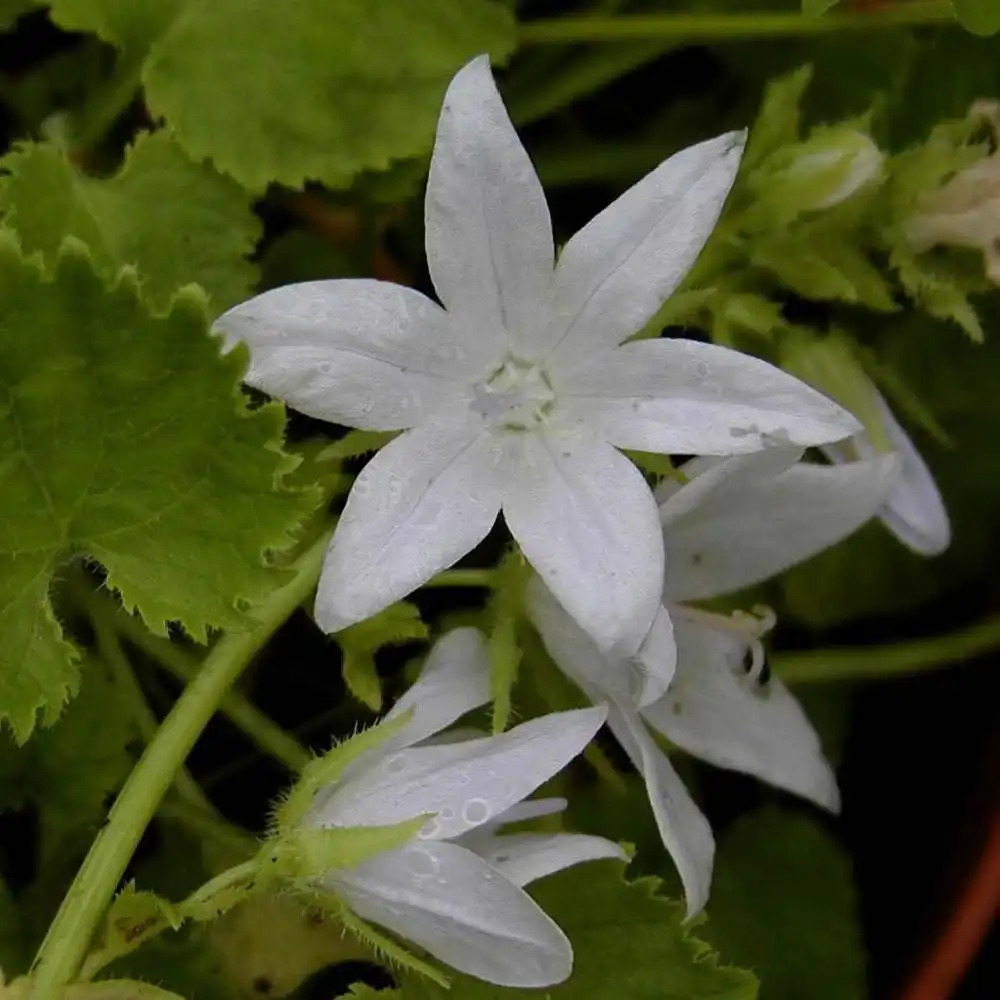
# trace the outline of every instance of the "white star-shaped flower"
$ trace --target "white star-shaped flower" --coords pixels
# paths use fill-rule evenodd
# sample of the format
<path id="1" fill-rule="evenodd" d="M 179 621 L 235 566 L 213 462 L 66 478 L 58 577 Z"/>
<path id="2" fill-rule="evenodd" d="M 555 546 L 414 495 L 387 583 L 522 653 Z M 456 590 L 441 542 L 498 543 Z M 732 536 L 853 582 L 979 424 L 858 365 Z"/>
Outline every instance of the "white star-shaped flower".
<path id="1" fill-rule="evenodd" d="M 609 705 L 608 725 L 643 777 L 660 832 L 681 876 L 691 914 L 703 908 L 708 896 L 715 846 L 710 827 L 646 727 L 652 727 L 684 750 L 716 765 L 748 773 L 835 811 L 840 806 L 837 784 L 810 723 L 791 693 L 776 677 L 762 682 L 763 652 L 758 638 L 773 624 L 773 616 L 713 614 L 681 603 L 722 596 L 763 580 L 832 545 L 875 515 L 897 482 L 901 462 L 893 455 L 833 467 L 799 462 L 800 450 L 784 448 L 730 459 L 695 459 L 683 468 L 691 480 L 681 488 L 671 482 L 658 491 L 667 552 L 662 608 L 648 637 L 634 659 L 603 655 L 536 576 L 528 590 L 528 610 L 554 660 L 596 703 Z"/>
<path id="2" fill-rule="evenodd" d="M 431 817 L 413 842 L 348 869 L 329 872 L 323 883 L 359 915 L 417 944 L 448 965 L 489 982 L 504 986 L 541 987 L 563 981 L 572 970 L 572 947 L 561 930 L 521 888 L 532 881 L 586 860 L 626 857 L 618 845 L 599 837 L 564 833 L 496 834 L 498 826 L 563 809 L 565 800 L 523 800 L 582 751 L 606 718 L 604 707 L 555 713 L 525 723 L 500 736 L 418 745 L 490 699 L 489 656 L 482 635 L 472 628 L 454 630 L 436 643 L 419 678 L 388 715 L 387 720 L 412 712 L 402 729 L 348 767 L 341 782 L 319 796 L 305 822 L 310 826 L 335 827 L 389 826 L 426 815 Z"/>
<path id="3" fill-rule="evenodd" d="M 639 470 L 616 449 L 720 455 L 754 452 L 776 441 L 813 445 L 841 439 L 859 428 L 846 411 L 776 367 L 727 349 L 687 340 L 657 339 L 621 344 L 648 321 L 689 270 L 716 221 L 738 168 L 744 135 L 734 132 L 683 150 L 645 177 L 574 236 L 555 259 L 548 209 L 538 178 L 506 114 L 484 55 L 457 73 L 445 97 L 430 169 L 425 208 L 427 259 L 442 307 L 412 289 L 369 279 L 306 282 L 269 291 L 229 311 L 217 323 L 229 341 L 244 340 L 253 360 L 246 380 L 309 415 L 358 428 L 407 431 L 381 450 L 357 478 L 340 520 L 319 583 L 315 612 L 320 627 L 333 632 L 372 615 L 454 563 L 487 536 L 500 511 L 523 553 L 564 605 L 604 649 L 636 650 L 658 608 L 664 555 L 655 502 Z"/>
<path id="4" fill-rule="evenodd" d="M 896 486 L 888 497 L 878 516 L 892 534 L 915 553 L 927 556 L 938 555 L 947 549 L 951 540 L 951 526 L 946 507 L 930 470 L 882 396 L 872 387 L 880 412 L 885 435 L 902 462 L 902 471 Z M 873 457 L 877 450 L 866 432 L 862 431 L 841 442 L 824 446 L 823 451 L 834 462 L 840 463 Z"/>

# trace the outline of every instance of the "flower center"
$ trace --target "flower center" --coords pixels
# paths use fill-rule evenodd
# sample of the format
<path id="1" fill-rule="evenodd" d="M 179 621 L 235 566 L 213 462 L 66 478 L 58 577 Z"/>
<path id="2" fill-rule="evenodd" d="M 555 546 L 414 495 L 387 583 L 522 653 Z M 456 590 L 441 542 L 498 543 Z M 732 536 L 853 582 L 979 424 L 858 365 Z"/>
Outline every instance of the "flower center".
<path id="1" fill-rule="evenodd" d="M 761 639 L 776 625 L 776 617 L 772 609 L 759 605 L 754 607 L 751 612 L 737 610 L 728 615 L 711 612 L 685 605 L 670 603 L 671 615 L 691 621 L 733 637 L 734 669 L 745 672 L 749 681 L 755 685 L 766 685 L 768 675 L 765 652 Z"/>
<path id="2" fill-rule="evenodd" d="M 474 387 L 473 410 L 489 423 L 510 430 L 526 430 L 536 427 L 546 419 L 553 409 L 556 397 L 547 373 L 537 365 L 512 357 L 507 359 L 486 379 Z"/>

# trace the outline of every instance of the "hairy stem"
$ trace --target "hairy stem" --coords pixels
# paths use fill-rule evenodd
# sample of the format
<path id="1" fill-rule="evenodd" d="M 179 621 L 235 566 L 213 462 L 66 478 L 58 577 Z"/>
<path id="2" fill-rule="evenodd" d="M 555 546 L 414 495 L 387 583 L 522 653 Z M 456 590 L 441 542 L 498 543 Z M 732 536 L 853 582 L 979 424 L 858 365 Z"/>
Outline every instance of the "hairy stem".
<path id="1" fill-rule="evenodd" d="M 329 537 L 322 536 L 295 562 L 293 578 L 255 610 L 256 625 L 244 633 L 226 633 L 208 654 L 197 677 L 180 697 L 126 782 L 74 880 L 38 952 L 33 967 L 33 1000 L 56 1000 L 62 987 L 74 979 L 99 921 L 143 833 L 195 742 L 235 680 L 258 650 L 315 587 Z"/>
<path id="2" fill-rule="evenodd" d="M 835 11 L 820 17 L 808 17 L 795 12 L 754 12 L 730 14 L 664 14 L 609 16 L 571 16 L 533 21 L 520 25 L 519 39 L 522 45 L 667 40 L 690 42 L 805 36 L 846 31 L 953 22 L 954 10 L 948 0 L 910 0 L 869 11 Z"/>

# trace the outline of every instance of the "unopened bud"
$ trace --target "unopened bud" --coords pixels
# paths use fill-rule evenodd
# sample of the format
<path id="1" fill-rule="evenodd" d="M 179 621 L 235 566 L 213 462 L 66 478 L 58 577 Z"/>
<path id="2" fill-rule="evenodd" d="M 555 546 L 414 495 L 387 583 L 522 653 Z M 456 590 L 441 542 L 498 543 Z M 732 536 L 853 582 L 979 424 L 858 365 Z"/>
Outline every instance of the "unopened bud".
<path id="1" fill-rule="evenodd" d="M 983 251 L 986 274 L 995 283 L 1000 284 L 1000 149 L 956 173 L 942 187 L 923 193 L 918 202 L 917 211 L 906 220 L 903 229 L 905 238 L 913 250 L 922 252 L 938 245 L 967 247 Z M 1000 103 L 993 101 L 976 101 L 970 109 L 969 115 L 984 120 L 992 129 L 995 146 L 1000 145 Z"/>

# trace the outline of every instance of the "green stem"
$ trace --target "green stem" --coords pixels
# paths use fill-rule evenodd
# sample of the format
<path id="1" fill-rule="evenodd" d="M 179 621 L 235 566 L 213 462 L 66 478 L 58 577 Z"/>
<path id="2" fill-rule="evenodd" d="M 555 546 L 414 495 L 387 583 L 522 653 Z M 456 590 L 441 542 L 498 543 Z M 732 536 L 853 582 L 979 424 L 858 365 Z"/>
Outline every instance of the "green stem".
<path id="1" fill-rule="evenodd" d="M 220 711 L 261 750 L 282 763 L 293 772 L 300 770 L 312 757 L 304 747 L 238 691 L 232 690 L 227 693 L 219 705 Z M 196 659 L 170 640 L 150 633 L 139 620 L 116 609 L 113 626 L 127 641 L 147 655 L 174 677 L 186 684 L 193 682 L 202 667 Z M 101 599 L 102 604 L 110 604 L 109 600 Z"/>
<path id="2" fill-rule="evenodd" d="M 492 588 L 496 573 L 496 569 L 470 569 L 455 569 L 443 571 L 423 585 L 427 587 L 479 587 Z"/>
<path id="3" fill-rule="evenodd" d="M 177 910 L 185 917 L 200 918 L 199 909 L 207 902 L 211 901 L 213 897 L 235 886 L 240 886 L 254 879 L 259 867 L 258 860 L 254 858 L 226 870 L 202 885 L 177 906 Z"/>
<path id="4" fill-rule="evenodd" d="M 565 107 L 653 60 L 673 47 L 673 42 L 660 40 L 627 45 L 586 49 L 577 55 L 569 65 L 555 69 L 528 89 L 520 91 L 513 88 L 507 102 L 511 116 L 518 125 L 526 125 Z"/>
<path id="5" fill-rule="evenodd" d="M 315 587 L 329 538 L 323 535 L 295 562 L 293 578 L 255 610 L 256 624 L 246 632 L 225 634 L 208 654 L 197 677 L 182 694 L 126 782 L 81 867 L 43 941 L 33 965 L 33 1000 L 55 1000 L 63 986 L 73 981 L 99 921 L 141 837 L 180 767 L 227 691 L 257 651 Z"/>
<path id="6" fill-rule="evenodd" d="M 730 14 L 667 14 L 564 17 L 531 21 L 520 26 L 519 41 L 523 45 L 665 40 L 690 42 L 802 36 L 880 28 L 949 23 L 954 22 L 954 11 L 948 0 L 910 0 L 869 11 L 835 11 L 820 17 L 809 17 L 793 12 L 757 12 Z"/>
<path id="7" fill-rule="evenodd" d="M 816 650 L 798 653 L 775 654 L 770 661 L 771 670 L 785 682 L 796 684 L 905 676 L 914 673 L 941 668 L 1000 648 L 1000 616 L 995 616 L 955 632 L 935 637 L 879 646 L 845 647 L 829 650 Z"/>

